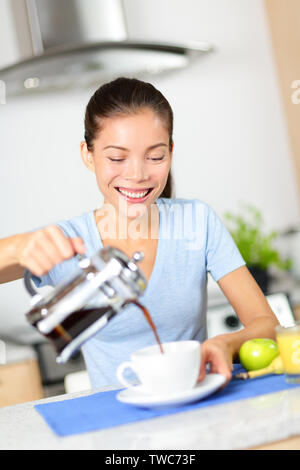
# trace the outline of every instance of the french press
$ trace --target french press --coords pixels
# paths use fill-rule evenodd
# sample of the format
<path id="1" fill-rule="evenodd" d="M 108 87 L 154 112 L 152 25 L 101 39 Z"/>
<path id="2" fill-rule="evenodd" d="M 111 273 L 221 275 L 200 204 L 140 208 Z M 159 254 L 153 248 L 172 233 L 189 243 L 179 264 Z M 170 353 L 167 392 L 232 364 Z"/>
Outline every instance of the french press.
<path id="1" fill-rule="evenodd" d="M 136 263 L 142 260 L 144 256 L 142 252 L 136 252 L 131 259 L 120 250 L 112 247 L 106 247 L 96 252 L 91 258 L 83 256 L 78 256 L 78 265 L 76 270 L 44 297 L 36 291 L 31 282 L 32 274 L 29 270 L 25 270 L 24 280 L 27 291 L 32 295 L 31 304 L 32 308 L 26 315 L 27 321 L 53 344 L 57 355 L 56 362 L 65 363 L 83 344 L 100 330 L 118 313 L 129 303 L 137 300 L 143 293 L 147 284 L 146 279 L 138 267 Z M 90 309 L 90 303 L 94 304 Z"/>

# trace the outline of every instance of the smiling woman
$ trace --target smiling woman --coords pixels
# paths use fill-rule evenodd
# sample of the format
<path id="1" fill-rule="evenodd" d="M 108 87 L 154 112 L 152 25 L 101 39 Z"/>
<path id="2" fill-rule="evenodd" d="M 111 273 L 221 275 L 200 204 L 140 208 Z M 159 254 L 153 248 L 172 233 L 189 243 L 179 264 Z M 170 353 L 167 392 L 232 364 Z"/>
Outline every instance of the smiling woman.
<path id="1" fill-rule="evenodd" d="M 101 120 L 101 127 L 93 141 L 92 146 L 88 146 L 87 142 L 82 142 L 81 147 L 82 158 L 86 166 L 95 173 L 100 191 L 104 196 L 104 203 L 113 204 L 119 213 L 120 207 L 120 198 L 125 200 L 128 205 L 122 205 L 127 217 L 130 212 L 130 203 L 144 203 L 142 208 L 146 211 L 164 191 L 170 171 L 172 152 L 168 143 L 169 139 L 167 128 L 163 120 L 150 109 L 143 108 L 131 115 L 119 115 Z M 143 134 L 143 139 L 139 138 Z M 126 148 L 122 143 L 126 143 Z"/>
<path id="2" fill-rule="evenodd" d="M 121 220 L 139 219 L 138 231 L 145 235 L 150 230 L 158 232 L 158 225 L 148 217 L 156 211 L 156 220 L 158 213 L 155 202 L 159 197 L 170 198 L 172 193 L 170 168 L 172 159 L 173 143 L 173 113 L 169 103 L 163 95 L 150 84 L 134 79 L 120 78 L 99 88 L 91 98 L 87 106 L 85 116 L 85 139 L 81 144 L 81 153 L 83 161 L 87 168 L 95 173 L 99 189 L 104 197 L 104 206 L 94 214 L 102 240 L 108 245 L 113 242 L 101 229 L 106 223 L 110 225 L 110 233 L 120 233 L 120 227 L 125 225 Z M 115 210 L 115 217 L 107 219 L 104 209 L 110 204 Z M 144 269 L 151 273 L 151 265 L 145 260 Z M 152 250 L 156 251 L 156 242 L 152 240 Z M 126 251 L 126 247 L 119 245 L 117 246 Z M 152 260 L 156 259 L 153 253 Z M 127 232 L 132 234 L 132 229 Z"/>
<path id="3" fill-rule="evenodd" d="M 120 163 L 125 161 L 130 150 L 127 146 L 129 130 L 127 126 L 131 124 L 131 139 L 136 147 L 138 142 L 142 144 L 141 150 L 149 161 L 155 164 L 164 159 L 164 163 L 171 158 L 173 147 L 173 111 L 168 101 L 153 85 L 134 79 L 120 78 L 99 88 L 91 98 L 86 109 L 85 120 L 85 141 L 82 145 L 82 152 L 93 152 L 101 149 L 94 149 L 96 138 L 105 126 L 108 132 L 107 139 L 107 145 L 103 147 L 101 151 L 109 150 L 114 152 L 106 152 L 106 157 L 115 162 Z M 161 197 L 168 198 L 172 197 L 172 178 L 169 165 L 163 186 Z M 150 143 L 149 147 L 145 146 L 146 140 L 143 135 L 149 129 L 149 141 L 157 137 L 156 133 L 158 129 L 162 135 L 162 141 Z M 118 143 L 110 141 L 110 137 L 116 138 L 111 126 L 113 118 L 121 117 L 121 123 L 114 120 L 118 128 Z M 136 127 L 136 121 L 132 122 L 130 118 L 140 115 L 140 125 Z M 155 129 L 148 128 L 149 124 L 154 125 Z M 85 162 L 90 160 L 84 156 Z M 122 120 L 127 117 L 127 123 Z M 124 139 L 125 145 L 120 145 Z M 106 125 L 109 118 L 109 126 Z M 158 154 L 159 150 L 162 155 Z"/>
<path id="4" fill-rule="evenodd" d="M 100 87 L 90 99 L 85 112 L 85 138 L 80 145 L 82 159 L 86 167 L 94 173 L 100 191 L 104 197 L 104 203 L 97 209 L 32 232 L 13 236 L 0 241 L 0 282 L 6 282 L 21 277 L 25 266 L 35 274 L 34 281 L 37 286 L 51 285 L 55 286 L 68 277 L 77 265 L 74 254 L 85 253 L 89 257 L 105 246 L 112 246 L 121 250 L 131 258 L 134 252 L 142 250 L 145 259 L 138 265 L 149 282 L 144 294 L 139 300 L 150 313 L 162 343 L 195 339 L 202 343 L 201 354 L 202 361 L 199 379 L 204 378 L 209 363 L 212 372 L 223 374 L 227 382 L 231 379 L 232 361 L 244 341 L 252 338 L 267 337 L 274 338 L 277 321 L 266 299 L 249 272 L 231 236 L 215 212 L 204 201 L 173 198 L 170 174 L 173 150 L 173 112 L 166 98 L 152 85 L 136 79 L 120 78 Z M 116 369 L 124 360 L 128 360 L 134 351 L 153 344 L 153 333 L 134 304 L 127 307 L 82 347 L 85 360 L 93 387 L 116 384 Z M 227 297 L 245 328 L 238 332 L 207 339 L 206 326 L 207 291 L 207 272 L 209 272 Z"/>

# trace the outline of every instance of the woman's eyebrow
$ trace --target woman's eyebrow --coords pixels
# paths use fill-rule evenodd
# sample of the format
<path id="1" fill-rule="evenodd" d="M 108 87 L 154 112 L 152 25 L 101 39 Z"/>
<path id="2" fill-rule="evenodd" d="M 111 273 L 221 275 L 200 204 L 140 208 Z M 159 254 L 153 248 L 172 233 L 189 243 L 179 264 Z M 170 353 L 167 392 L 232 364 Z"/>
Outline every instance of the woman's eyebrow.
<path id="1" fill-rule="evenodd" d="M 109 148 L 113 148 L 126 151 L 128 151 L 130 150 L 124 147 L 113 145 L 109 145 L 105 147 L 101 150 L 104 150 Z M 164 143 L 157 143 L 159 144 L 155 144 L 147 148 L 147 150 L 150 150 L 156 148 L 160 146 L 163 146 L 168 147 L 168 145 Z"/>
<path id="2" fill-rule="evenodd" d="M 168 145 L 164 143 L 159 143 L 154 145 L 153 145 L 147 148 L 149 149 L 146 150 L 150 150 L 160 146 L 163 146 L 168 147 Z"/>
<path id="3" fill-rule="evenodd" d="M 124 150 L 128 151 L 129 149 L 119 146 L 113 145 L 109 145 L 105 147 L 101 150 L 109 149 L 107 148 L 113 148 L 117 149 Z"/>

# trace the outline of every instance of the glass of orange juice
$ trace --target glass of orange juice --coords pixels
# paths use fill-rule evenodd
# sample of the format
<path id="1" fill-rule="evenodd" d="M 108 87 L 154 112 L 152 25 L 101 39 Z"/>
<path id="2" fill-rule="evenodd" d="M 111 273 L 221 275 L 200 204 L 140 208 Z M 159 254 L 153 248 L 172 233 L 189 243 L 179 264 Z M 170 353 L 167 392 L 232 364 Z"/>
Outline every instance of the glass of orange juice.
<path id="1" fill-rule="evenodd" d="M 276 338 L 283 364 L 284 372 L 285 372 L 286 382 L 291 383 L 300 383 L 300 322 L 298 321 L 292 325 L 287 327 L 279 326 L 276 327 Z"/>

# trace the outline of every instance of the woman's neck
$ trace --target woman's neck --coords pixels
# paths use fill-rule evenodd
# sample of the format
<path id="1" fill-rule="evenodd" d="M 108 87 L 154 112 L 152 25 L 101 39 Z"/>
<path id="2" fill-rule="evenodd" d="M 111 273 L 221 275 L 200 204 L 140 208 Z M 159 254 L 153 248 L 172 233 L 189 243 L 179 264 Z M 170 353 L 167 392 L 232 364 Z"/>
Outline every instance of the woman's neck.
<path id="1" fill-rule="evenodd" d="M 125 240 L 130 243 L 131 242 L 154 239 L 158 238 L 159 226 L 159 212 L 157 204 L 153 204 L 139 217 L 128 217 L 122 212 L 118 211 L 110 204 L 104 201 L 103 205 L 95 211 L 95 219 L 101 237 L 103 241 L 108 240 Z"/>

